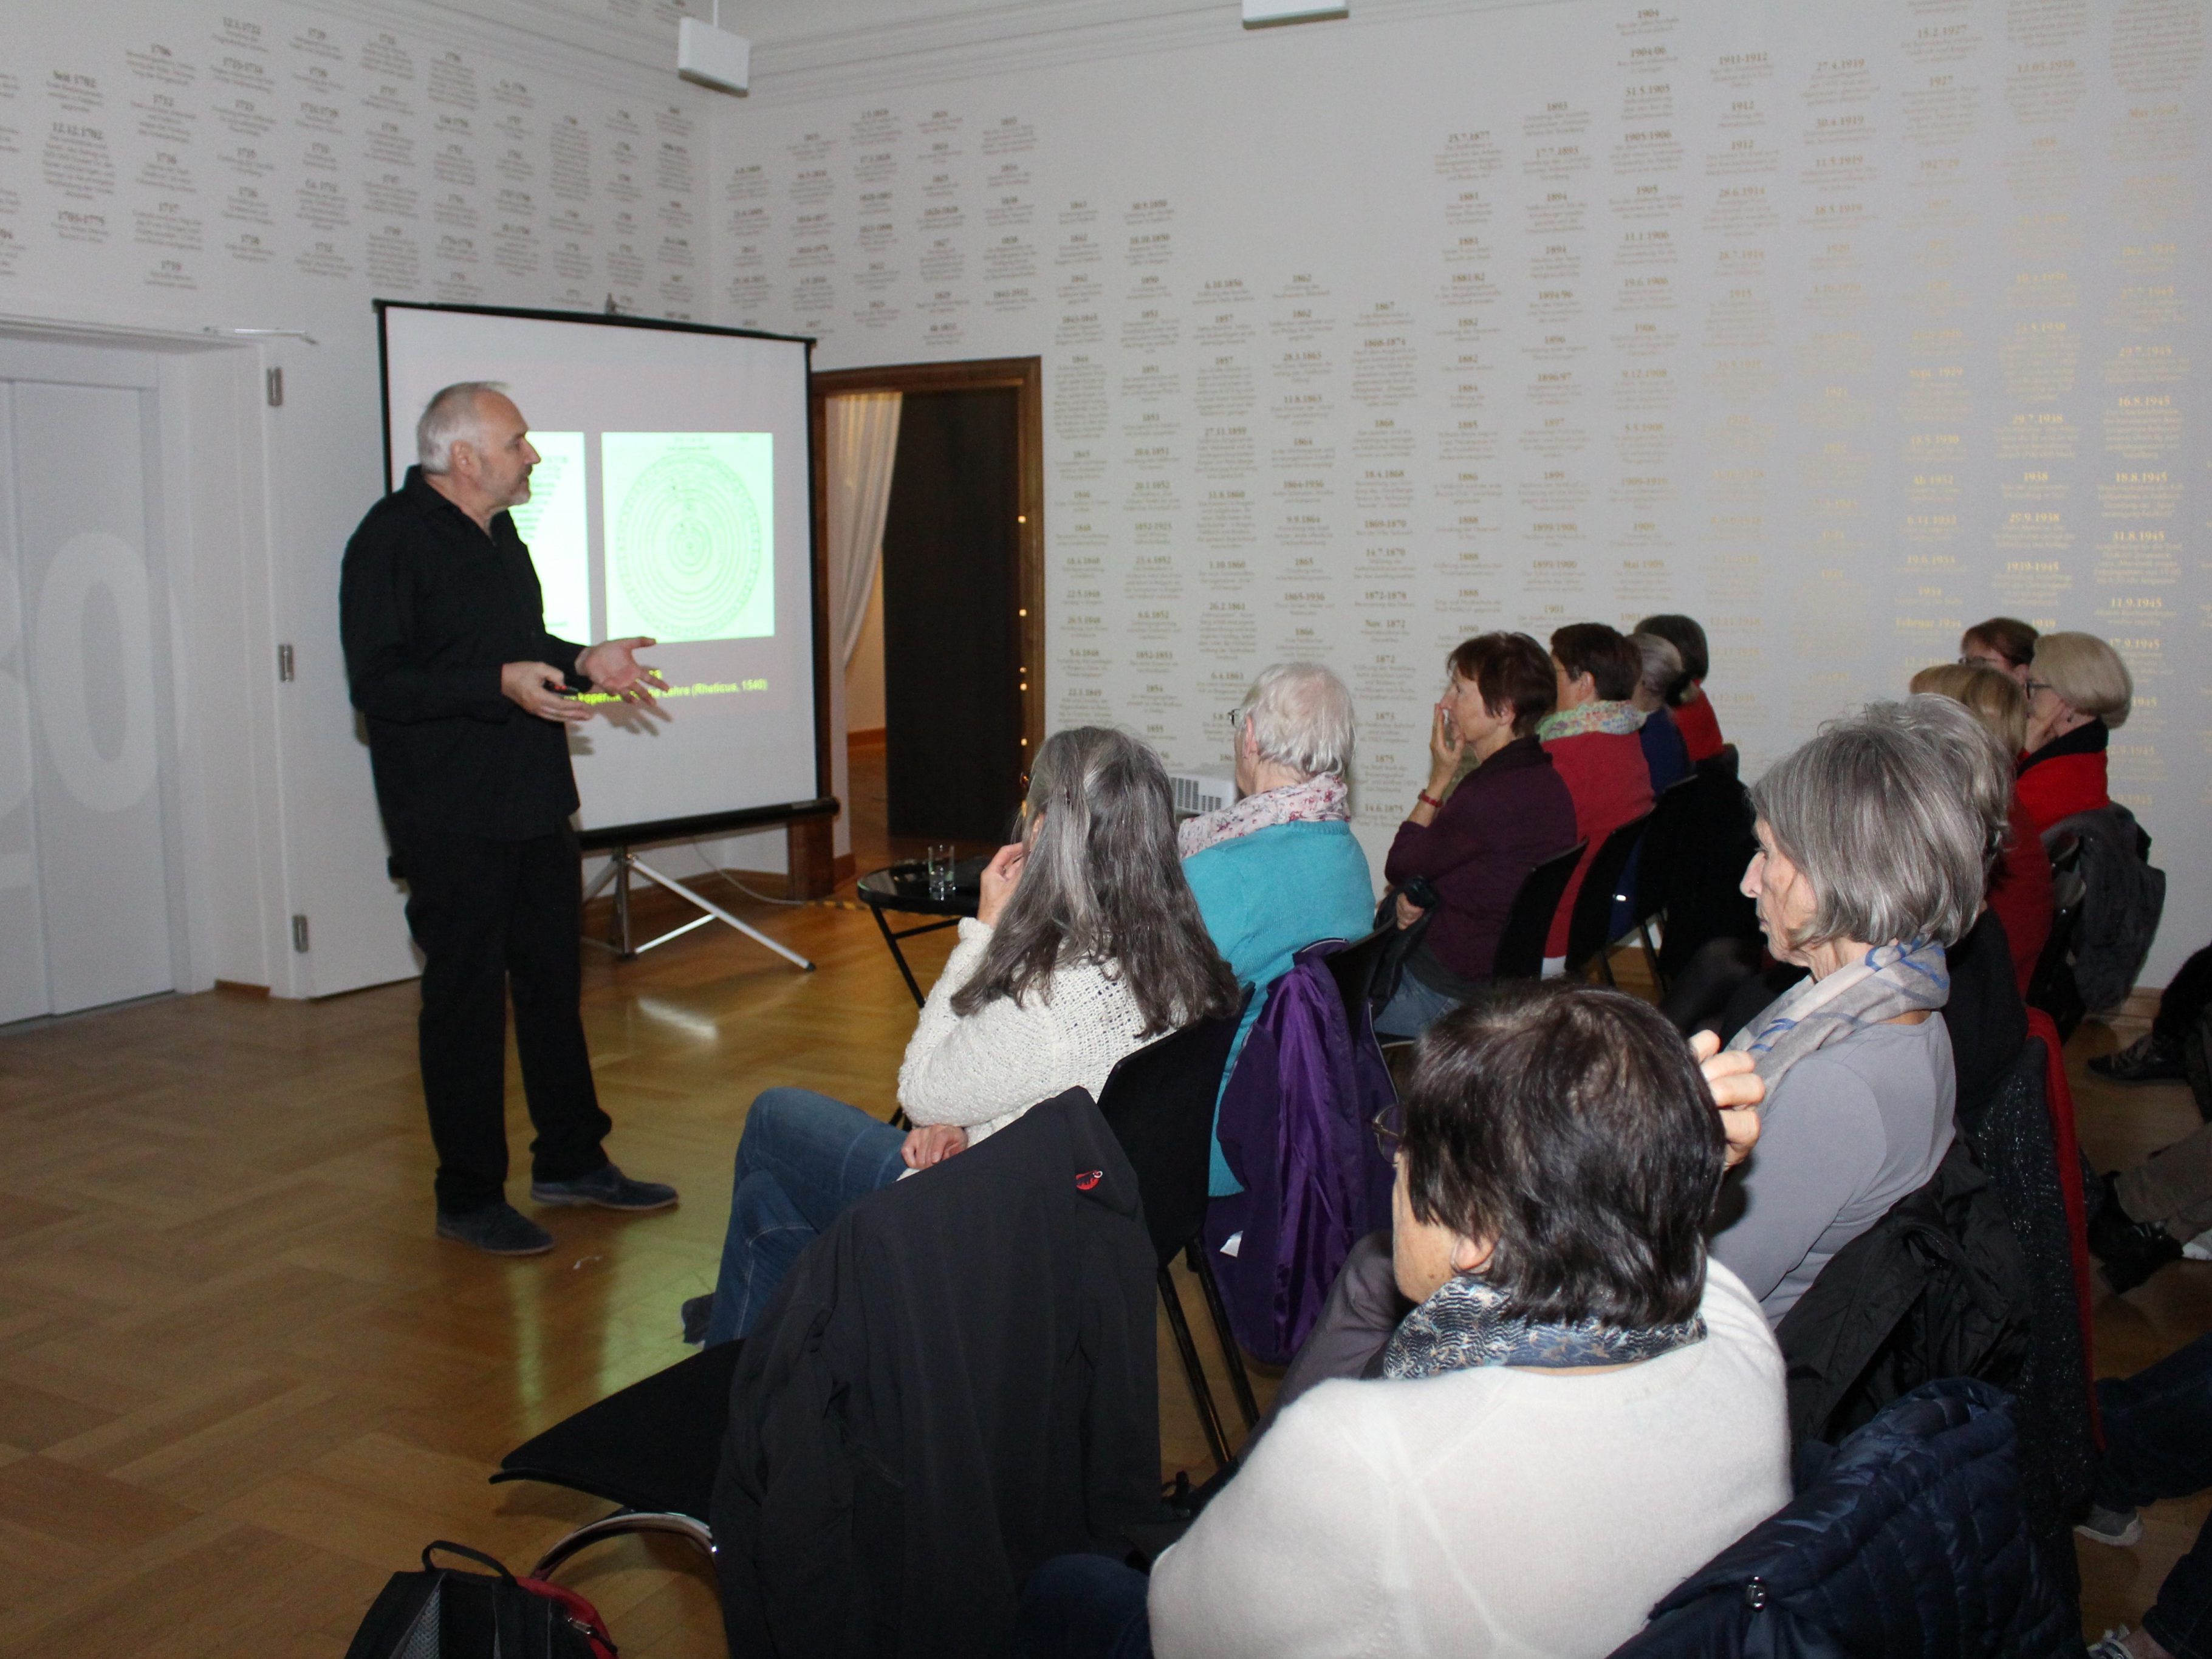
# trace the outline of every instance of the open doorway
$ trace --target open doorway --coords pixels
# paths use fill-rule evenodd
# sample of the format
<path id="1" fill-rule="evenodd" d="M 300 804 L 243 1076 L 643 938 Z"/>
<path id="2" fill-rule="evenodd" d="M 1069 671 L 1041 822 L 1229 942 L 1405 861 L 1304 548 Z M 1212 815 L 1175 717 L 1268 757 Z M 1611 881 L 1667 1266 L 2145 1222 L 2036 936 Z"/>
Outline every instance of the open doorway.
<path id="1" fill-rule="evenodd" d="M 1030 358 L 843 370 L 815 375 L 813 384 L 823 522 L 839 461 L 823 438 L 830 398 L 893 392 L 900 394 L 896 446 L 874 584 L 848 659 L 830 665 L 843 728 L 830 732 L 850 848 L 836 860 L 841 880 L 918 853 L 926 842 L 951 840 L 966 854 L 997 844 L 1020 799 L 1029 759 L 1043 738 L 1042 623 L 1042 407 L 1039 360 Z"/>

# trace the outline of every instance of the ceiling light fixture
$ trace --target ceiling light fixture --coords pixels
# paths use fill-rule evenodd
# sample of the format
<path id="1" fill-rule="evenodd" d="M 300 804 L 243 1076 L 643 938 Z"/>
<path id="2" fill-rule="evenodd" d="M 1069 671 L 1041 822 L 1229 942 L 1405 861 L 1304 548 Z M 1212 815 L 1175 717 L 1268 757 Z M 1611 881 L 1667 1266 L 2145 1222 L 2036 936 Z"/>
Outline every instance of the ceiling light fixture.
<path id="1" fill-rule="evenodd" d="M 1249 28 L 1346 17 L 1349 11 L 1349 0 L 1242 0 L 1242 19 L 1244 27 Z"/>

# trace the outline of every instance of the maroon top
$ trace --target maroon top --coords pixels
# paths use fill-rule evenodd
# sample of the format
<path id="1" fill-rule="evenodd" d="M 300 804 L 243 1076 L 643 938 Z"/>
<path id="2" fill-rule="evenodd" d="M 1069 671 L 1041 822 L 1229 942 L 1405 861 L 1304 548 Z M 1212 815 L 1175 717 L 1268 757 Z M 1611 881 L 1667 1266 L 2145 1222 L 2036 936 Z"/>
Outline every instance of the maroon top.
<path id="1" fill-rule="evenodd" d="M 1514 896 L 1534 866 L 1575 844 L 1575 810 L 1567 789 L 1539 741 L 1533 736 L 1513 739 L 1462 780 L 1429 826 L 1402 823 L 1386 860 L 1386 879 L 1395 886 L 1416 875 L 1428 878 L 1441 905 L 1423 940 L 1423 950 L 1447 971 L 1465 980 L 1487 981 Z"/>

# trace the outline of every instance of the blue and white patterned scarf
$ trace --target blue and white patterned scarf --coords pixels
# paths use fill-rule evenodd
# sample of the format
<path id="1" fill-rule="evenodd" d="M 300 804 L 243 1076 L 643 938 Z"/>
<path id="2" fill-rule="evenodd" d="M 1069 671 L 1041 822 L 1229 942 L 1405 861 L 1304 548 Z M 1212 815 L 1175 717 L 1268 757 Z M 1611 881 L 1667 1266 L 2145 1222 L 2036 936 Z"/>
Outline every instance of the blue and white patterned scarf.
<path id="1" fill-rule="evenodd" d="M 1448 1280 L 1401 1322 L 1385 1350 L 1382 1375 L 1390 1378 L 1421 1378 L 1475 1367 L 1494 1365 L 1555 1369 L 1620 1364 L 1656 1358 L 1703 1340 L 1708 1333 L 1701 1315 L 1679 1323 L 1640 1329 L 1607 1326 L 1592 1318 L 1562 1324 L 1539 1322 L 1505 1314 L 1505 1295 L 1474 1274 L 1462 1274 Z"/>
<path id="2" fill-rule="evenodd" d="M 1909 1012 L 1941 1009 L 1949 1000 L 1950 982 L 1943 947 L 1926 939 L 1872 947 L 1863 958 L 1821 979 L 1802 981 L 1771 1004 L 1729 1042 L 1729 1051 L 1749 1051 L 1770 1094 L 1791 1066 L 1818 1049 Z"/>

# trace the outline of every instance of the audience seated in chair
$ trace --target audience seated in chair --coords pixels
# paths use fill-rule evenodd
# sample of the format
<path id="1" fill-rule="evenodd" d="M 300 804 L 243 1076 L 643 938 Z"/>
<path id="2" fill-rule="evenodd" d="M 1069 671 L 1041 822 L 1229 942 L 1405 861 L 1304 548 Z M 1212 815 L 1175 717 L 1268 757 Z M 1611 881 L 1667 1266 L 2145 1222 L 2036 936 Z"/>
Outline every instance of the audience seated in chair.
<path id="1" fill-rule="evenodd" d="M 1394 910 L 1401 929 L 1424 922 L 1425 911 L 1402 891 L 1409 882 L 1422 881 L 1437 900 L 1420 938 L 1408 956 L 1395 994 L 1375 1020 L 1379 1034 L 1412 1037 L 1490 978 L 1498 941 L 1521 884 L 1537 865 L 1576 842 L 1573 800 L 1535 732 L 1556 702 L 1556 684 L 1542 646 L 1525 634 L 1492 633 L 1467 640 L 1449 658 L 1446 690 L 1432 711 L 1430 777 L 1396 835 L 1386 862 L 1386 878 L 1398 891 Z"/>
<path id="2" fill-rule="evenodd" d="M 1759 850 L 1744 877 L 1772 956 L 1810 971 L 1734 1036 L 1729 1048 L 1753 1054 L 1769 1091 L 1760 1149 L 1725 1196 L 1713 1252 L 1747 1284 L 1778 1324 L 1835 1253 L 1934 1174 L 1953 1138 L 1956 1084 L 1949 1034 L 1936 1013 L 1950 995 L 1944 951 L 1975 923 L 1996 824 L 1974 801 L 1955 750 L 1881 706 L 1833 725 L 1771 769 L 1752 790 Z M 1929 698 L 1974 732 L 1980 729 L 1955 705 Z M 1954 787 L 1929 787 L 1930 780 L 1948 777 Z"/>
<path id="3" fill-rule="evenodd" d="M 2106 757 L 2111 732 L 2124 724 L 2132 708 L 2132 676 L 2117 653 L 2103 640 L 2087 633 L 2069 632 L 2041 635 L 2026 685 L 2030 700 L 2026 750 L 2020 766 L 2020 793 L 2030 821 L 2039 836 L 2071 815 L 2110 805 Z"/>
<path id="4" fill-rule="evenodd" d="M 1298 950 L 1323 939 L 1356 939 L 1367 932 L 1375 898 L 1365 854 L 1352 835 L 1346 775 L 1355 739 L 1352 696 L 1336 674 L 1316 664 L 1270 665 L 1256 679 L 1231 717 L 1237 801 L 1230 806 L 1184 821 L 1177 834 L 1183 869 L 1206 927 L 1239 984 L 1255 988 L 1231 1051 L 1231 1065 L 1266 1004 L 1267 989 L 1288 968 Z M 1241 1190 L 1215 1146 L 1209 1190 L 1220 1196 Z"/>
<path id="5" fill-rule="evenodd" d="M 1547 945 L 1547 972 L 1556 972 L 1566 956 L 1571 919 L 1585 874 L 1613 830 L 1650 811 L 1654 802 L 1652 780 L 1638 734 L 1644 716 L 1629 700 L 1642 673 L 1642 657 L 1619 632 L 1602 623 L 1587 623 L 1565 627 L 1553 634 L 1550 650 L 1559 706 L 1540 724 L 1539 737 L 1565 784 L 1574 805 L 1576 837 L 1588 843 L 1581 866 L 1569 880 Z"/>
<path id="6" fill-rule="evenodd" d="M 1680 1038 L 1647 1006 L 1615 992 L 1523 981 L 1486 988 L 1425 1033 L 1403 1111 L 1391 1241 L 1368 1240 L 1331 1295 L 1331 1317 L 1285 1378 L 1284 1403 L 1237 1474 L 1145 1579 L 1099 1558 L 1050 1563 L 1031 1584 L 1023 1613 L 1031 1655 L 1240 1656 L 1603 1654 L 1638 1628 L 1656 1597 L 1790 1497 L 1781 1358 L 1753 1298 L 1726 1269 L 1707 1264 L 1701 1233 L 1729 1153 L 1713 1093 Z M 1720 1066 L 1717 1086 L 1735 1100 L 1750 1077 Z"/>
<path id="7" fill-rule="evenodd" d="M 1726 744 L 1716 714 L 1702 688 L 1710 671 L 1710 652 L 1703 626 L 1686 615 L 1666 613 L 1645 617 L 1637 624 L 1636 634 L 1657 635 L 1674 644 L 1681 658 L 1685 681 L 1669 697 L 1671 715 L 1682 734 L 1692 765 L 1718 755 Z"/>
<path id="8" fill-rule="evenodd" d="M 1985 896 L 1989 908 L 2001 917 L 2014 963 L 2016 984 L 2024 997 L 2051 928 L 2055 908 L 2051 862 L 2014 787 L 2008 793 L 2006 840 L 1993 861 Z M 2017 756 L 2025 747 L 2028 699 L 2014 679 L 1996 669 L 1962 664 L 1936 665 L 1912 676 L 1911 692 L 1949 697 L 1970 710 L 1999 743 L 2006 757 Z"/>
<path id="9" fill-rule="evenodd" d="M 744 1335 L 799 1254 L 854 1200 L 952 1156 L 1016 1120 L 1034 1103 L 1075 1086 L 1097 1092 L 1117 1060 L 1153 1036 L 1235 1009 L 1237 988 L 1207 935 L 1176 853 L 1170 787 L 1158 757 L 1137 739 L 1117 731 L 1087 726 L 1056 733 L 1041 750 L 1032 769 L 1024 840 L 1001 849 L 984 873 L 978 916 L 961 921 L 958 942 L 921 1011 L 900 1072 L 897 1098 L 915 1127 L 905 1134 L 854 1107 L 802 1088 L 769 1089 L 754 1100 L 737 1150 L 732 1209 L 706 1338 L 710 1344 Z"/>
<path id="10" fill-rule="evenodd" d="M 2132 1376 L 2100 1380 L 2096 1386 L 2105 1431 L 2106 1454 L 2088 1516 L 2076 1529 L 2085 1536 L 2117 1548 L 2135 1545 L 2143 1534 L 2137 1510 L 2153 1501 L 2188 1497 L 2212 1485 L 2212 1335 L 2203 1335 Z M 2090 1659 L 2212 1659 L 2212 1519 L 2199 1528 L 2193 1546 L 2168 1571 L 2139 1628 L 2109 1630 L 2090 1652 Z"/>

